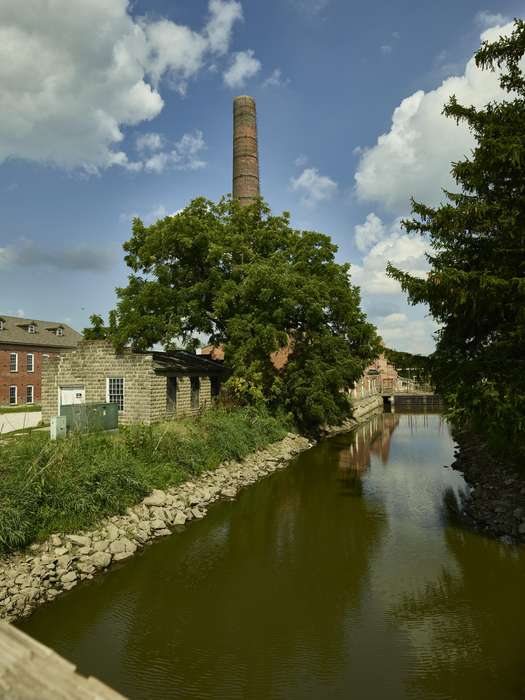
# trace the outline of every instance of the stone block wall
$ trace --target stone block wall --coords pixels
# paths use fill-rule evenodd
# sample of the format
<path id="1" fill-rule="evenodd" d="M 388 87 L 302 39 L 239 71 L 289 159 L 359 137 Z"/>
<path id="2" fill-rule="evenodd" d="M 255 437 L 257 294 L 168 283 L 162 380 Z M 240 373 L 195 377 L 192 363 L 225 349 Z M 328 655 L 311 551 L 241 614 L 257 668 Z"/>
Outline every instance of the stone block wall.
<path id="1" fill-rule="evenodd" d="M 152 356 L 135 354 L 128 350 L 118 353 L 106 341 L 82 341 L 77 349 L 65 354 L 61 354 L 44 362 L 42 377 L 42 418 L 46 422 L 59 411 L 59 393 L 61 387 L 76 386 L 84 386 L 86 403 L 102 403 L 107 401 L 107 378 L 124 378 L 124 410 L 119 413 L 119 423 L 126 424 L 138 422 L 152 423 L 151 383 L 154 377 Z"/>
<path id="2" fill-rule="evenodd" d="M 191 409 L 191 377 L 177 377 L 177 405 L 175 414 L 167 417 L 167 377 L 155 373 L 152 355 L 134 353 L 127 349 L 120 353 L 116 353 L 112 346 L 105 341 L 82 341 L 76 350 L 44 360 L 42 379 L 42 418 L 46 422 L 59 413 L 59 401 L 60 387 L 84 386 L 86 403 L 102 403 L 107 401 L 107 378 L 124 378 L 124 410 L 119 413 L 119 424 L 144 423 L 148 424 L 164 420 L 168 417 L 178 418 L 196 414 L 211 404 L 211 383 L 209 377 L 200 377 L 199 409 Z"/>

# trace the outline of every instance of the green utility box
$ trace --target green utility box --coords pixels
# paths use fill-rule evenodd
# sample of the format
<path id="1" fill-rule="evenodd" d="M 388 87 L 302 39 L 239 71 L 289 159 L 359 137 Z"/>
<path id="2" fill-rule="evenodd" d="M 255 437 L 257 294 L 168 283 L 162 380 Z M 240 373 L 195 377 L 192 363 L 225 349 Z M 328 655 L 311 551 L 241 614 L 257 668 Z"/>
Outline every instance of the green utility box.
<path id="1" fill-rule="evenodd" d="M 67 427 L 68 432 L 72 430 L 80 432 L 97 432 L 114 429 L 118 428 L 118 408 L 117 404 L 111 403 L 86 403 L 84 404 L 65 405 L 60 407 L 60 415 L 66 417 Z"/>

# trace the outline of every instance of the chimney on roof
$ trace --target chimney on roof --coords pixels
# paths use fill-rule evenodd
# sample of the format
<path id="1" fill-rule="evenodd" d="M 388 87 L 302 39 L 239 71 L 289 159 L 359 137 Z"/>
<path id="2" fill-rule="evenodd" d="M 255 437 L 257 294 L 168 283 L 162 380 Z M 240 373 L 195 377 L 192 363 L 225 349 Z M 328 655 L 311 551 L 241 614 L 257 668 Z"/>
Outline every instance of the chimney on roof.
<path id="1" fill-rule="evenodd" d="M 233 112 L 233 197 L 239 201 L 242 206 L 253 203 L 260 193 L 256 108 L 256 104 L 254 98 L 247 96 L 239 96 L 234 99 Z"/>

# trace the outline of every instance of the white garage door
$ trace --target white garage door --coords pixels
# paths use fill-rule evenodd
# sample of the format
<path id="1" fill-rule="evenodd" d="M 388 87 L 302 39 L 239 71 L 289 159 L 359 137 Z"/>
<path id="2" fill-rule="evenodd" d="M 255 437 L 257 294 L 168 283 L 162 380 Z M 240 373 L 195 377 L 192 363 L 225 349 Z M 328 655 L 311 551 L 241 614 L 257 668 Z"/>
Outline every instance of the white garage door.
<path id="1" fill-rule="evenodd" d="M 83 386 L 78 386 L 76 387 L 64 387 L 60 388 L 60 404 L 63 405 L 81 404 L 85 403 L 85 390 Z"/>

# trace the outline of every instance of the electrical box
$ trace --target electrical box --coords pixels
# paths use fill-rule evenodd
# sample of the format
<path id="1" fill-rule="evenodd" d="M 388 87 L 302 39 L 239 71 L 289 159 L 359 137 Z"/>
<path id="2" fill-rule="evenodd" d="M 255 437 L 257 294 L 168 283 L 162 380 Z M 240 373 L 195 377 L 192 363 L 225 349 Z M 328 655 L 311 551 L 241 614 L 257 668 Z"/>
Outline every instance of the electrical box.
<path id="1" fill-rule="evenodd" d="M 87 432 L 96 432 L 118 428 L 118 406 L 113 403 L 105 403 L 101 404 L 89 403 L 81 403 L 83 404 L 65 405 L 61 405 L 60 410 L 61 416 L 66 418 L 68 431 Z"/>
<path id="2" fill-rule="evenodd" d="M 67 431 L 67 422 L 65 416 L 56 416 L 51 418 L 50 427 L 50 436 L 51 440 L 56 440 L 61 439 L 66 437 Z"/>

